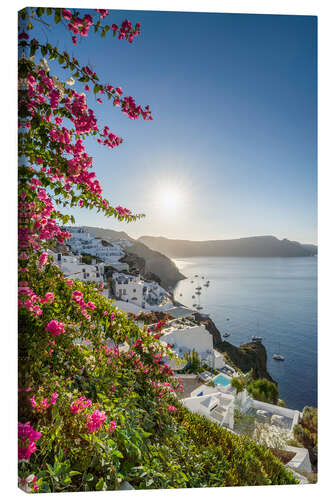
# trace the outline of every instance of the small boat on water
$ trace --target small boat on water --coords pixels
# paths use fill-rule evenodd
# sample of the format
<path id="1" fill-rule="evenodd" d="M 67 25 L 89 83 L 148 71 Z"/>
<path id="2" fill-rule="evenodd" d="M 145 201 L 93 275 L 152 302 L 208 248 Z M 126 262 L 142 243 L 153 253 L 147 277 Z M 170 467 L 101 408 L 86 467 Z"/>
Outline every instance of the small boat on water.
<path id="1" fill-rule="evenodd" d="M 252 336 L 251 338 L 253 342 L 261 343 L 262 341 L 262 337 L 258 336 Z"/>
<path id="2" fill-rule="evenodd" d="M 226 332 L 222 335 L 224 338 L 231 336 L 230 335 L 230 333 Z"/>
<path id="3" fill-rule="evenodd" d="M 279 345 L 278 353 L 274 353 L 272 357 L 275 360 L 280 361 L 284 361 L 285 357 L 280 354 L 280 342 Z"/>
<path id="4" fill-rule="evenodd" d="M 231 319 L 227 318 L 225 319 L 228 321 Z"/>

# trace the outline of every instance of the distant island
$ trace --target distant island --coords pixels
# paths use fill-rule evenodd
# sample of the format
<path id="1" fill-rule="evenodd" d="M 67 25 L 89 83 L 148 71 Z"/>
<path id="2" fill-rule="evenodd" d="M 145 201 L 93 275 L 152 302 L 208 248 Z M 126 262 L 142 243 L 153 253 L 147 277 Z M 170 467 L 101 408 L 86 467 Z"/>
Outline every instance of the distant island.
<path id="1" fill-rule="evenodd" d="M 259 236 L 225 240 L 197 241 L 170 239 L 163 237 L 143 236 L 137 239 L 151 249 L 162 253 L 171 258 L 198 257 L 214 256 L 215 257 L 223 256 L 244 257 L 303 257 L 317 255 L 317 245 L 303 244 L 296 241 L 291 241 L 287 239 L 280 240 L 273 236 Z"/>

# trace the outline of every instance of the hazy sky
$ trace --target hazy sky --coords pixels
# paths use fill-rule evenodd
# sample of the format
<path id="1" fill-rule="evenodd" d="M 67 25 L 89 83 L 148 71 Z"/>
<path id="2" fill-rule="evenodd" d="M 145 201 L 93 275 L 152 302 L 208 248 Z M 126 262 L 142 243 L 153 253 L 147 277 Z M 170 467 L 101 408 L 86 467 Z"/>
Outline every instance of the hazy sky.
<path id="1" fill-rule="evenodd" d="M 88 139 L 88 151 L 94 158 L 94 169 L 103 186 L 104 195 L 112 202 L 146 214 L 146 218 L 136 223 L 120 223 L 89 211 L 79 210 L 74 211 L 77 224 L 124 230 L 135 237 L 145 234 L 196 240 L 231 238 L 268 234 L 309 243 L 317 242 L 317 151 L 316 142 L 317 126 L 316 113 L 317 25 L 315 17 L 298 16 L 144 12 L 136 11 L 114 11 L 104 21 L 118 23 L 126 17 L 133 22 L 141 21 L 143 34 L 130 45 L 127 41 L 118 41 L 110 36 L 102 39 L 92 33 L 73 48 L 69 32 L 58 24 L 52 32 L 44 31 L 48 39 L 77 57 L 82 64 L 89 64 L 103 82 L 122 87 L 125 95 L 132 95 L 141 105 L 150 104 L 154 118 L 152 122 L 131 121 L 107 100 L 102 104 L 96 103 L 92 94 L 87 103 L 95 110 L 101 126 L 108 125 L 113 132 L 124 138 L 124 143 L 112 151 Z M 79 92 L 81 85 L 74 85 Z"/>

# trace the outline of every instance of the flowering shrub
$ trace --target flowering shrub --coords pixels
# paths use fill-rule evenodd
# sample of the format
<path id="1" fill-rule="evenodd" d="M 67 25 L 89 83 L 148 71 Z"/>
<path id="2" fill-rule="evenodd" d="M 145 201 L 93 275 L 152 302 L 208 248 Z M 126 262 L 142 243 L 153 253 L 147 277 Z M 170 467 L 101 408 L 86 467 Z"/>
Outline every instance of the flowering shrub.
<path id="1" fill-rule="evenodd" d="M 132 120 L 152 120 L 150 107 L 138 105 L 132 96 L 125 96 L 121 86 L 101 83 L 92 68 L 80 65 L 76 58 L 48 43 L 44 44 L 31 36 L 34 25 L 40 21 L 47 24 L 65 22 L 74 45 L 92 33 L 105 37 L 108 33 L 120 40 L 131 42 L 140 34 L 140 24 L 124 20 L 121 25 L 107 24 L 108 10 L 99 8 L 83 15 L 79 10 L 40 8 L 25 8 L 19 12 L 19 134 L 18 239 L 19 279 L 18 299 L 19 317 L 19 363 L 18 384 L 19 413 L 18 436 L 19 486 L 27 492 L 85 491 L 118 489 L 122 481 L 127 480 L 137 488 L 214 486 L 240 484 L 292 483 L 292 478 L 272 455 L 266 455 L 249 442 L 241 442 L 219 427 L 192 416 L 179 404 L 174 394 L 184 389 L 163 358 L 172 356 L 169 346 L 158 341 L 163 322 L 156 323 L 152 330 L 141 329 L 124 313 L 114 308 L 96 284 L 66 279 L 47 253 L 47 249 L 71 236 L 61 227 L 75 218 L 61 213 L 61 207 L 95 208 L 106 215 L 128 222 L 143 216 L 119 205 L 114 207 L 102 196 L 102 188 L 92 169 L 93 161 L 86 150 L 84 139 L 90 136 L 111 150 L 123 141 L 105 125 L 100 126 L 93 110 L 88 107 L 85 92 L 94 92 L 99 101 L 108 100 Z M 69 75 L 63 83 L 51 71 L 46 58 L 57 62 Z M 205 439 L 205 435 L 216 437 L 216 443 Z M 76 90 L 74 86 L 83 86 L 85 93 Z"/>

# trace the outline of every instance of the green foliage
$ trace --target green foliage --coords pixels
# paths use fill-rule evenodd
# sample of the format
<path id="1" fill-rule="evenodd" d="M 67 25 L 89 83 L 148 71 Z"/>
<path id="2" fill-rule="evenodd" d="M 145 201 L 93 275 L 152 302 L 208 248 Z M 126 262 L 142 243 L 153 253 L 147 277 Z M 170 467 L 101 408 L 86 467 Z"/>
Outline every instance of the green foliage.
<path id="1" fill-rule="evenodd" d="M 257 379 L 259 380 L 252 381 L 247 385 L 247 389 L 249 393 L 254 399 L 265 402 L 273 404 L 277 404 L 279 394 L 278 389 L 276 384 L 266 379 Z"/>
<path id="2" fill-rule="evenodd" d="M 236 389 L 236 392 L 237 394 L 243 391 L 246 387 L 246 381 L 245 377 L 233 377 L 231 380 L 231 386 Z"/>
<path id="3" fill-rule="evenodd" d="M 183 373 L 191 373 L 196 374 L 201 373 L 204 369 L 204 367 L 201 361 L 197 352 L 193 349 L 190 353 L 185 353 L 184 359 L 185 358 L 188 362 L 188 363 L 183 371 Z"/>
<path id="4" fill-rule="evenodd" d="M 318 412 L 316 408 L 306 406 L 303 410 L 301 419 L 299 424 L 295 425 L 293 430 L 294 438 L 304 447 L 308 449 L 309 453 L 310 460 L 313 467 L 316 471 L 317 462 L 318 446 Z"/>
<path id="5" fill-rule="evenodd" d="M 81 256 L 82 254 L 82 263 L 89 265 L 92 263 L 92 262 L 93 257 L 92 256 L 88 254 L 83 254 L 82 252 Z"/>

